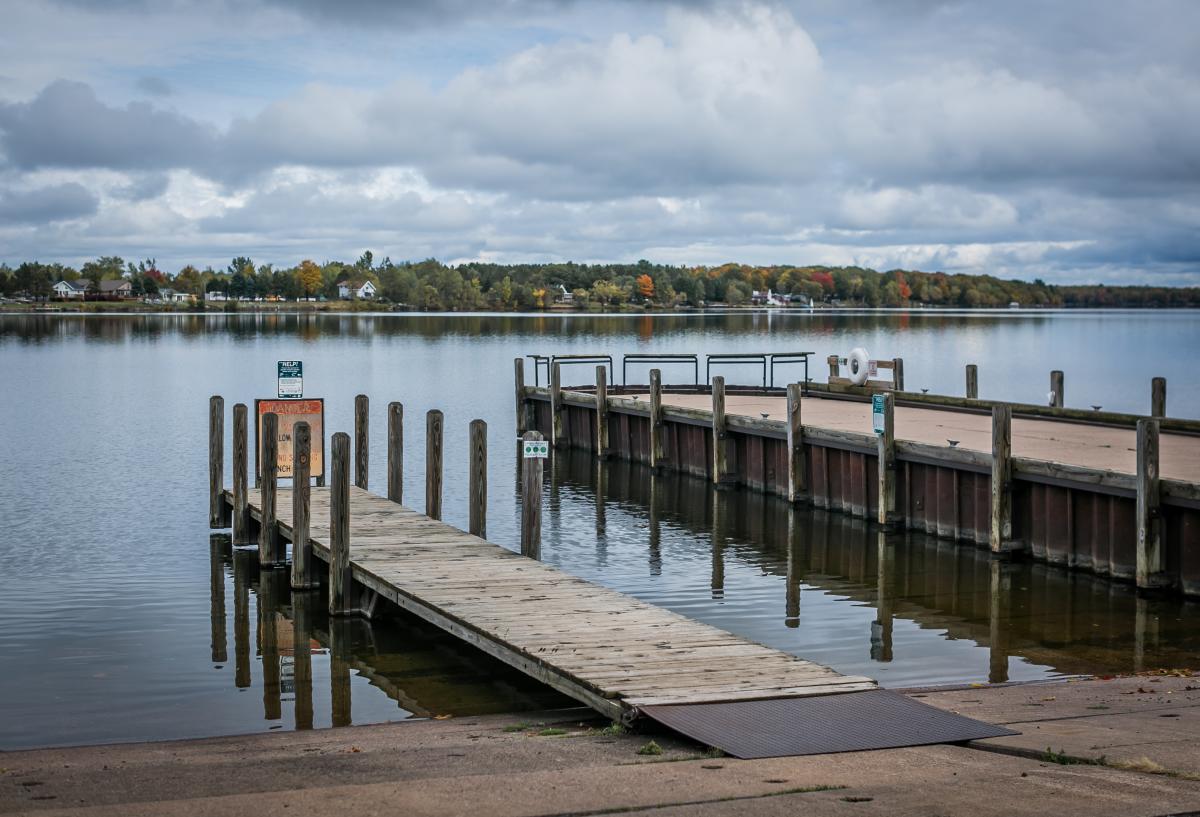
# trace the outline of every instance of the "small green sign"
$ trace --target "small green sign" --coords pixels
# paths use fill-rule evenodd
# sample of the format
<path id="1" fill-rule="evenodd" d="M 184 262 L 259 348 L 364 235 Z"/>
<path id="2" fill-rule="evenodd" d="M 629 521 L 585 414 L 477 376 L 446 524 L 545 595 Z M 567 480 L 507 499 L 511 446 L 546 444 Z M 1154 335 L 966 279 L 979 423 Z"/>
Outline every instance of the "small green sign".
<path id="1" fill-rule="evenodd" d="M 885 421 L 884 417 L 885 407 L 885 396 L 882 394 L 874 394 L 872 397 L 872 419 L 874 432 L 878 435 L 882 435 L 885 430 Z"/>
<path id="2" fill-rule="evenodd" d="M 523 440 L 523 456 L 526 459 L 539 458 L 548 458 L 549 454 L 549 441 Z"/>

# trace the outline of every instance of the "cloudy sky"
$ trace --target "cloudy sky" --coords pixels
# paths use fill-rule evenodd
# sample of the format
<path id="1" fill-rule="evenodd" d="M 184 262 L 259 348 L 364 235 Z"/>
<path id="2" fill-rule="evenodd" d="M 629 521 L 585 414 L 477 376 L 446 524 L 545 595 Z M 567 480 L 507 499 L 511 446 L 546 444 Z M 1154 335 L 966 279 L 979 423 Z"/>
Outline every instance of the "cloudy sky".
<path id="1" fill-rule="evenodd" d="M 979 272 L 1060 282 L 1200 284 L 1200 7 L 1194 0 L 951 2 L 892 0 L 692 1 L 438 0 L 0 0 L 0 261 L 78 261 L 101 254 L 156 258 L 169 271 L 187 263 L 225 265 L 234 254 L 274 263 L 356 257 L 364 248 L 397 260 L 606 261 L 825 263 Z"/>

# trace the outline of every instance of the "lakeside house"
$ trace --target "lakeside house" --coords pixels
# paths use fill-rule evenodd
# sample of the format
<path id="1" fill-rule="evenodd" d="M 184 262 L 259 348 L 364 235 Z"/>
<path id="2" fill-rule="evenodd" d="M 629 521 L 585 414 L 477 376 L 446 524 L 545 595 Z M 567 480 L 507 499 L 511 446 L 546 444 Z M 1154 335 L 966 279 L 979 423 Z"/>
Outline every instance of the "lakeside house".
<path id="1" fill-rule="evenodd" d="M 67 299 L 83 299 L 90 295 L 98 294 L 91 291 L 91 281 L 87 279 L 79 279 L 72 281 L 61 280 L 51 288 L 57 297 Z M 126 278 L 100 280 L 98 296 L 105 299 L 125 299 L 133 297 L 132 282 Z"/>
<path id="2" fill-rule="evenodd" d="M 756 305 L 777 306 L 788 306 L 790 303 L 790 298 L 788 294 L 775 293 L 769 289 L 765 291 L 753 290 L 750 302 Z"/>
<path id="3" fill-rule="evenodd" d="M 338 293 L 340 298 L 344 300 L 361 299 L 371 299 L 375 297 L 376 293 L 376 286 L 369 280 L 347 280 L 338 284 Z"/>

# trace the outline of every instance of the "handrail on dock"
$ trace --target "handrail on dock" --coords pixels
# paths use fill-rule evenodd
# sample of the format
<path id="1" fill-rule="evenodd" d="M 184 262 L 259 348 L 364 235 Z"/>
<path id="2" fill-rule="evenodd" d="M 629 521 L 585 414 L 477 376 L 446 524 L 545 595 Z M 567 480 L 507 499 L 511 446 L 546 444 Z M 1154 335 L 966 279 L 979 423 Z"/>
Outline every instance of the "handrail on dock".
<path id="1" fill-rule="evenodd" d="M 767 388 L 768 366 L 768 354 L 760 353 L 723 353 L 721 354 L 710 354 L 706 356 L 706 382 L 711 383 L 712 379 L 711 368 L 714 363 L 721 365 L 756 364 L 761 366 L 762 372 L 762 387 Z"/>
<path id="2" fill-rule="evenodd" d="M 692 363 L 694 371 L 694 385 L 699 385 L 698 373 L 699 375 L 698 355 L 693 353 L 643 354 L 627 354 L 623 356 L 622 375 L 622 385 L 628 385 L 627 366 L 629 362 L 649 364 L 683 364 Z"/>
<path id="3" fill-rule="evenodd" d="M 540 385 L 539 373 L 540 367 L 545 366 L 547 373 L 547 379 L 549 383 L 551 367 L 556 363 L 564 365 L 581 364 L 594 364 L 601 363 L 607 366 L 610 380 L 615 380 L 615 373 L 612 355 L 606 354 L 593 355 L 588 354 L 546 355 L 530 354 L 526 356 L 534 361 L 535 387 Z"/>

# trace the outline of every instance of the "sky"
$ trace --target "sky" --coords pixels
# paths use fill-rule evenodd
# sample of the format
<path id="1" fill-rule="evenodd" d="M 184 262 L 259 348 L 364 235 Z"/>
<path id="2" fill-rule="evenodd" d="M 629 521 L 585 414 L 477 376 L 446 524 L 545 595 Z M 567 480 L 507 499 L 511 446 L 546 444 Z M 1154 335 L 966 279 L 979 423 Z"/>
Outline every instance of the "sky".
<path id="1" fill-rule="evenodd" d="M 780 0 L 773 2 L 614 0 L 0 0 L 0 261 L 80 262 L 103 254 L 152 259 L 172 273 L 187 263 L 223 268 L 235 254 L 278 265 L 355 258 L 365 249 L 398 260 L 526 262 L 625 262 L 855 265 L 977 273 L 1061 283 L 1200 285 L 1200 3 L 1193 0 L 950 2 L 930 0 Z"/>

